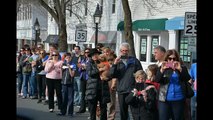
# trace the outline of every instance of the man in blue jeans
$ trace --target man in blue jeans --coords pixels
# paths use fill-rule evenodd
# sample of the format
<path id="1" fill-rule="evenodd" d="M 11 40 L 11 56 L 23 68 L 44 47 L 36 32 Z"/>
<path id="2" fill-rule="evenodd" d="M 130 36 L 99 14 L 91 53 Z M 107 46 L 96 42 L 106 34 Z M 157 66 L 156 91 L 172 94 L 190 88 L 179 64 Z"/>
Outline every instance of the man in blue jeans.
<path id="1" fill-rule="evenodd" d="M 131 53 L 129 53 L 131 49 L 129 44 L 127 43 L 121 43 L 120 48 L 120 55 L 115 59 L 113 64 L 111 68 L 110 69 L 110 74 L 112 78 L 117 78 L 117 85 L 118 101 L 119 105 L 120 113 L 121 120 L 129 120 L 129 115 L 128 110 L 129 106 L 125 101 L 125 99 L 129 94 L 134 86 L 135 82 L 134 76 L 133 75 L 136 71 L 141 70 L 143 70 L 142 66 L 139 60 L 135 57 L 128 55 Z"/>
<path id="2" fill-rule="evenodd" d="M 74 92 L 75 90 L 74 95 L 74 105 L 79 106 L 80 106 L 81 98 L 82 94 L 80 90 L 81 83 L 80 78 L 80 72 L 78 71 L 79 67 L 78 69 L 78 64 L 81 60 L 82 58 L 81 51 L 79 46 L 75 46 L 74 49 L 74 55 L 72 59 L 72 64 L 73 62 L 76 66 L 76 69 L 74 79 Z"/>

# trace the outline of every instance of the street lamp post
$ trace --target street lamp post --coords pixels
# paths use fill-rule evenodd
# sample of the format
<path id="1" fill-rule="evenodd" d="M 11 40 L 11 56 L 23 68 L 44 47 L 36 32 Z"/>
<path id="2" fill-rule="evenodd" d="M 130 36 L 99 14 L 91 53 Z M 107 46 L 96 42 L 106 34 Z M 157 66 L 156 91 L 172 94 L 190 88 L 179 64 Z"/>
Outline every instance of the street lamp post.
<path id="1" fill-rule="evenodd" d="M 35 47 L 37 47 L 37 42 L 39 39 L 40 31 L 40 27 L 37 17 L 36 20 L 34 24 L 35 36 Z"/>
<path id="2" fill-rule="evenodd" d="M 99 10 L 99 5 L 98 3 L 95 11 L 95 12 L 93 16 L 94 18 L 94 22 L 96 26 L 95 27 L 95 48 L 98 42 L 98 25 L 100 22 L 102 15 L 102 13 L 100 9 Z"/>

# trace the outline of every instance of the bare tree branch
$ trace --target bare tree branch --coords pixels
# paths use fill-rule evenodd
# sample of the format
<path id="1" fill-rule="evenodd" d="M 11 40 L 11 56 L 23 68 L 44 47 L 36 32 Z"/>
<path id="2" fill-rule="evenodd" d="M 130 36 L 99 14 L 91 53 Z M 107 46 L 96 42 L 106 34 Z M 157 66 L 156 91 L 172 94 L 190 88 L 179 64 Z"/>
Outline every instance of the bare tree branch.
<path id="1" fill-rule="evenodd" d="M 39 3 L 49 12 L 56 22 L 57 24 L 59 21 L 57 14 L 53 9 L 49 7 L 47 3 L 42 0 L 39 0 Z"/>
<path id="2" fill-rule="evenodd" d="M 155 15 L 155 13 L 164 12 L 164 10 L 162 9 L 164 6 L 165 5 L 170 6 L 174 6 L 176 5 L 180 7 L 189 0 L 139 0 L 141 1 L 143 6 L 146 8 L 147 8 L 148 12 L 152 15 Z"/>

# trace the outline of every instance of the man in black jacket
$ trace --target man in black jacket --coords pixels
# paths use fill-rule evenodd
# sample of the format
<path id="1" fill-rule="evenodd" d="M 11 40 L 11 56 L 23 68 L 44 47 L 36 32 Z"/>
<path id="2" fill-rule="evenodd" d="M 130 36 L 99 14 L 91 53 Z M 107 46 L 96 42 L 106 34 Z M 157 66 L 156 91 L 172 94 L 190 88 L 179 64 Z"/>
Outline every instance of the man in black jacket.
<path id="1" fill-rule="evenodd" d="M 110 74 L 113 78 L 117 78 L 118 79 L 117 84 L 118 99 L 119 103 L 121 120 L 127 120 L 129 116 L 128 115 L 128 105 L 125 101 L 125 99 L 131 91 L 135 84 L 135 79 L 133 75 L 136 71 L 141 70 L 143 70 L 142 66 L 140 62 L 136 57 L 130 56 L 129 55 L 130 45 L 127 43 L 122 43 L 120 46 L 120 55 L 115 59 L 114 63 L 110 69 Z"/>

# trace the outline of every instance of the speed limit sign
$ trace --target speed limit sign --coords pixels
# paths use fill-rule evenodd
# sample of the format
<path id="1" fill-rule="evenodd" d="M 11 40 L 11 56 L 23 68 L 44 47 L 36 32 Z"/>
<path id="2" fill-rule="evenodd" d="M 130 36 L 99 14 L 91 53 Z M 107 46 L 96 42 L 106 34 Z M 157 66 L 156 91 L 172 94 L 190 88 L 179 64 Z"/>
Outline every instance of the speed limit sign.
<path id="1" fill-rule="evenodd" d="M 184 35 L 187 36 L 197 36 L 197 17 L 196 12 L 186 12 L 185 14 L 185 18 L 184 31 Z"/>
<path id="2" fill-rule="evenodd" d="M 76 30 L 75 39 L 76 42 L 86 42 L 87 36 L 87 31 L 81 30 Z"/>

